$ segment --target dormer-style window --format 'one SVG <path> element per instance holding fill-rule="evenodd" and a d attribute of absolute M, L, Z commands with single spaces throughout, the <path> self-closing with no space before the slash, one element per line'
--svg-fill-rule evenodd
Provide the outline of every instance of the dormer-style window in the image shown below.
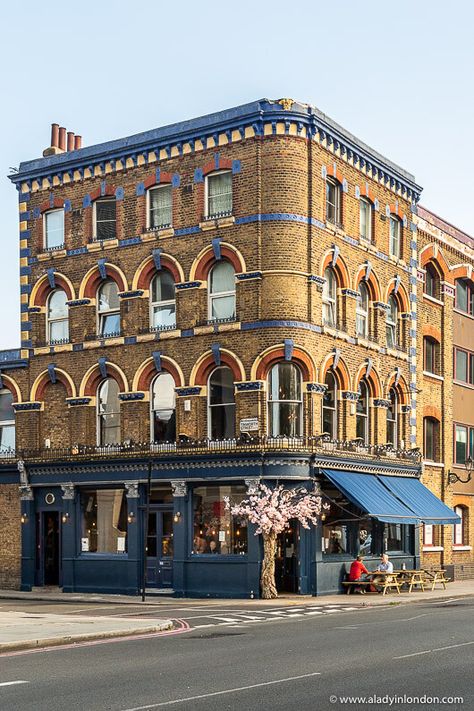
<path fill-rule="evenodd" d="M 327 178 L 326 183 L 326 220 L 336 225 L 341 225 L 341 187 L 338 181 L 331 178 Z"/>
<path fill-rule="evenodd" d="M 170 185 L 161 185 L 163 186 L 153 187 L 148 192 L 148 227 L 151 229 L 158 229 L 172 226 L 172 189 Z"/>
<path fill-rule="evenodd" d="M 360 198 L 359 204 L 360 208 L 360 235 L 361 239 L 371 242 L 372 240 L 372 225 L 373 221 L 372 204 L 370 201 L 365 198 Z"/>
<path fill-rule="evenodd" d="M 44 214 L 44 248 L 47 250 L 59 249 L 64 246 L 64 209 L 50 210 Z"/>
<path fill-rule="evenodd" d="M 211 218 L 217 218 L 230 215 L 232 214 L 232 173 L 229 171 L 221 171 L 210 174 L 206 177 L 206 217 Z"/>
<path fill-rule="evenodd" d="M 95 239 L 98 240 L 116 239 L 116 199 L 112 197 L 113 198 L 107 198 L 99 199 L 94 202 L 94 207 Z"/>
<path fill-rule="evenodd" d="M 401 258 L 401 223 L 399 219 L 391 214 L 390 219 L 390 246 L 389 244 L 390 255 L 397 258 Z"/>

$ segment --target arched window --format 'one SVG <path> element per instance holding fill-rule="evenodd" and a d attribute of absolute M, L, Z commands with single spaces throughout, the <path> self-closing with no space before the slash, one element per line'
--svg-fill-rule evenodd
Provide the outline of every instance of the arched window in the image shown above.
<path fill-rule="evenodd" d="M 150 286 L 150 323 L 152 328 L 158 330 L 170 328 L 174 328 L 176 324 L 176 318 L 175 285 L 174 280 L 170 272 L 163 270 L 155 275 L 152 280 Z"/>
<path fill-rule="evenodd" d="M 208 281 L 209 285 L 209 319 L 214 321 L 231 320 L 235 319 L 235 272 L 231 263 L 226 261 L 219 261 L 213 267 L 210 272 Z"/>
<path fill-rule="evenodd" d="M 106 198 L 98 199 L 93 203 L 94 227 L 94 240 L 116 239 L 116 201 L 115 197 L 108 197 Z"/>
<path fill-rule="evenodd" d="M 11 452 L 15 450 L 15 414 L 12 405 L 13 401 L 13 397 L 11 393 L 8 389 L 2 389 L 0 392 L 0 454 L 7 452 Z"/>
<path fill-rule="evenodd" d="M 160 373 L 153 381 L 151 387 L 151 437 L 153 442 L 174 442 L 176 438 L 175 387 L 175 383 L 173 377 L 168 373 Z"/>
<path fill-rule="evenodd" d="M 113 280 L 107 279 L 101 285 L 98 290 L 97 296 L 98 310 L 98 332 L 100 336 L 105 337 L 112 336 L 120 334 L 120 303 L 118 295 L 118 286 Z"/>
<path fill-rule="evenodd" d="M 401 223 L 399 219 L 391 214 L 390 219 L 390 238 L 389 251 L 390 255 L 400 259 L 401 256 Z"/>
<path fill-rule="evenodd" d="M 358 288 L 358 293 L 356 305 L 356 334 L 359 336 L 366 337 L 368 336 L 369 308 L 369 294 L 368 289 L 365 283 L 361 281 Z"/>
<path fill-rule="evenodd" d="M 322 433 L 329 434 L 331 439 L 337 439 L 337 383 L 335 375 L 330 371 L 328 371 L 325 378 L 326 389 L 323 396 L 322 409 Z"/>
<path fill-rule="evenodd" d="M 430 417 L 424 417 L 424 459 L 431 461 L 439 461 L 439 422 L 437 419 Z"/>
<path fill-rule="evenodd" d="M 326 325 L 334 327 L 337 325 L 337 280 L 333 269 L 329 267 L 325 269 L 324 276 L 325 281 L 324 283 L 322 296 L 323 310 L 323 325 Z"/>
<path fill-rule="evenodd" d="M 371 242 L 372 240 L 372 235 L 373 213 L 372 203 L 368 199 L 364 198 L 360 198 L 359 204 L 360 206 L 360 237 L 364 240 Z"/>
<path fill-rule="evenodd" d="M 389 394 L 390 405 L 387 409 L 387 416 L 386 420 L 387 434 L 386 438 L 388 443 L 392 444 L 397 449 L 399 445 L 398 416 L 398 397 L 395 388 L 391 388 Z"/>
<path fill-rule="evenodd" d="M 366 380 L 362 379 L 359 383 L 358 392 L 359 396 L 356 407 L 356 437 L 362 440 L 363 444 L 367 445 L 369 443 L 370 423 L 369 394 L 369 388 Z"/>
<path fill-rule="evenodd" d="M 440 299 L 440 281 L 438 273 L 433 265 L 428 263 L 425 268 L 426 270 L 424 288 L 424 293 L 429 296 L 433 298 Z"/>
<path fill-rule="evenodd" d="M 300 370 L 295 364 L 287 362 L 274 364 L 269 373 L 268 380 L 268 431 L 270 436 L 275 437 L 281 436 L 292 437 L 298 437 L 302 435 L 302 388 L 301 384 L 302 378 Z"/>
<path fill-rule="evenodd" d="M 211 218 L 223 217 L 232 213 L 232 173 L 229 171 L 220 171 L 206 176 L 206 217 Z"/>
<path fill-rule="evenodd" d="M 112 378 L 106 378 L 99 386 L 97 394 L 98 433 L 98 445 L 101 446 L 117 444 L 121 443 L 121 423 L 119 393 L 119 387 L 116 381 Z"/>
<path fill-rule="evenodd" d="M 459 523 L 454 524 L 453 546 L 464 546 L 468 545 L 468 540 L 467 533 L 468 529 L 467 524 L 467 511 L 466 507 L 457 505 L 454 509 L 455 514 L 461 519 Z"/>
<path fill-rule="evenodd" d="M 64 343 L 69 342 L 69 328 L 67 298 L 66 294 L 63 290 L 59 289 L 52 292 L 49 297 L 47 303 L 47 340 L 50 345 Z"/>
<path fill-rule="evenodd" d="M 148 225 L 149 229 L 158 229 L 171 226 L 172 222 L 172 189 L 170 184 L 151 188 L 148 192 Z"/>
<path fill-rule="evenodd" d="M 230 439 L 235 437 L 235 406 L 234 383 L 233 373 L 229 367 L 225 366 L 217 367 L 211 374 L 208 383 L 208 439 L 215 440 Z"/>
<path fill-rule="evenodd" d="M 338 225 L 341 225 L 341 187 L 338 181 L 332 178 L 327 178 L 326 183 L 326 220 L 331 223 Z"/>
<path fill-rule="evenodd" d="M 386 333 L 387 347 L 392 349 L 397 347 L 398 343 L 397 333 L 398 329 L 398 306 L 395 297 L 391 295 L 388 301 L 388 310 L 386 316 Z"/>

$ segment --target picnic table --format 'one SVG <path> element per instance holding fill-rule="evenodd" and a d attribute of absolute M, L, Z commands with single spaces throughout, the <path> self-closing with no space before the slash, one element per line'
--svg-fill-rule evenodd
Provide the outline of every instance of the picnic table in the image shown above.
<path fill-rule="evenodd" d="M 392 572 L 378 571 L 372 571 L 367 574 L 363 580 L 353 581 L 345 581 L 341 584 L 346 588 L 346 593 L 349 595 L 352 589 L 368 587 L 369 588 L 374 585 L 374 579 L 378 578 L 376 585 L 377 585 L 384 596 L 388 591 L 396 590 L 397 594 L 400 594 L 402 586 L 408 587 L 408 592 L 411 593 L 415 587 L 424 592 L 427 587 L 431 586 L 432 592 L 437 584 L 442 584 L 446 590 L 446 583 L 450 581 L 444 570 L 439 569 L 431 571 L 420 569 L 399 569 Z"/>

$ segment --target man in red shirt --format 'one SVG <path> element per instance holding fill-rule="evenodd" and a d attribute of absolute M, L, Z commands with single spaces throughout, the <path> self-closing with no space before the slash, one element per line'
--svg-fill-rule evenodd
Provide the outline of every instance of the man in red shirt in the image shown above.
<path fill-rule="evenodd" d="M 352 562 L 349 573 L 348 577 L 348 581 L 357 581 L 361 580 L 363 574 L 368 574 L 369 572 L 365 566 L 362 561 L 363 557 L 359 554 L 356 559 Z M 355 592 L 365 593 L 365 589 L 361 586 L 359 587 L 355 587 Z"/>

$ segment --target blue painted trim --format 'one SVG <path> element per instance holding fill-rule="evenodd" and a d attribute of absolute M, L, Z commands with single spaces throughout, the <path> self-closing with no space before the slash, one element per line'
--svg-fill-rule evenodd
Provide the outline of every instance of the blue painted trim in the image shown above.
<path fill-rule="evenodd" d="M 133 345 L 137 343 L 137 337 L 135 336 L 128 336 L 130 337 L 125 337 L 124 341 L 124 345 Z"/>
<path fill-rule="evenodd" d="M 214 362 L 216 366 L 220 366 L 221 365 L 221 361 L 220 344 L 218 343 L 214 343 L 211 345 L 211 349 L 213 356 Z"/>
<path fill-rule="evenodd" d="M 91 401 L 91 397 L 83 397 L 79 398 L 71 398 L 67 400 L 68 405 L 71 406 L 75 406 L 86 405 L 90 403 Z"/>
<path fill-rule="evenodd" d="M 31 331 L 32 329 L 32 324 L 30 321 L 26 321 L 21 323 L 21 330 L 27 332 Z"/>
<path fill-rule="evenodd" d="M 31 235 L 31 231 L 27 229 L 28 230 L 22 230 L 19 232 L 19 236 L 21 240 L 29 240 L 29 239 Z"/>
<path fill-rule="evenodd" d="M 155 351 L 151 353 L 154 361 L 155 368 L 158 373 L 160 373 L 162 369 L 161 358 L 161 352 L 159 351 Z"/>
<path fill-rule="evenodd" d="M 141 244 L 142 240 L 140 236 L 135 236 L 137 237 L 128 238 L 120 240 L 119 241 L 118 246 L 121 247 L 125 247 L 137 244 Z"/>
<path fill-rule="evenodd" d="M 68 250 L 66 252 L 67 257 L 68 256 L 74 256 L 88 253 L 88 251 L 86 247 L 82 247 L 74 249 Z"/>
<path fill-rule="evenodd" d="M 184 236 L 194 234 L 201 232 L 201 228 L 198 226 L 194 226 L 189 228 L 184 228 L 175 230 L 175 236 Z"/>
<path fill-rule="evenodd" d="M 291 361 L 293 356 L 294 348 L 294 344 L 293 340 L 288 338 L 289 339 L 284 339 L 284 357 L 286 361 Z"/>
<path fill-rule="evenodd" d="M 142 392 L 132 392 L 128 393 L 120 393 L 118 397 L 122 401 L 134 401 L 143 400 L 145 396 L 146 395 Z"/>
<path fill-rule="evenodd" d="M 238 392 L 254 391 L 258 391 L 263 389 L 263 383 L 259 381 L 247 381 L 245 382 L 235 383 L 235 387 Z"/>
<path fill-rule="evenodd" d="M 66 303 L 69 307 L 73 307 L 90 304 L 92 299 L 86 298 L 82 299 L 78 299 L 67 301 Z"/>
<path fill-rule="evenodd" d="M 29 248 L 25 248 L 20 250 L 20 258 L 30 257 L 31 255 L 31 249 Z"/>
<path fill-rule="evenodd" d="M 156 270 L 159 271 L 162 269 L 161 262 L 161 257 L 162 249 L 160 248 L 155 248 L 157 249 L 153 249 L 152 253 L 155 266 Z"/>
<path fill-rule="evenodd" d="M 83 343 L 76 343 L 78 344 L 73 344 L 73 351 L 76 352 L 82 351 L 84 350 L 84 346 Z"/>
<path fill-rule="evenodd" d="M 20 276 L 30 276 L 32 271 L 30 266 L 22 266 L 24 267 L 20 267 Z"/>
<path fill-rule="evenodd" d="M 221 249 L 221 239 L 222 238 L 219 237 L 212 239 L 212 246 L 215 260 L 219 262 L 222 258 Z"/>
<path fill-rule="evenodd" d="M 175 388 L 175 391 L 177 395 L 181 397 L 185 397 L 193 395 L 199 395 L 202 389 L 201 386 L 196 386 L 194 387 L 185 387 Z"/>
<path fill-rule="evenodd" d="M 19 196 L 19 201 L 20 203 L 25 202 L 29 202 L 31 198 L 31 196 L 29 192 L 23 193 L 20 192 L 18 198 Z"/>
<path fill-rule="evenodd" d="M 32 286 L 28 284 L 22 284 L 24 285 L 20 285 L 20 294 L 30 294 L 32 289 Z"/>
<path fill-rule="evenodd" d="M 106 267 L 106 258 L 102 258 L 98 260 L 97 264 L 100 276 L 103 281 L 107 278 Z"/>
<path fill-rule="evenodd" d="M 185 282 L 177 283 L 174 287 L 178 290 L 183 290 L 187 289 L 198 288 L 201 286 L 202 282 L 200 281 L 192 281 L 190 282 Z"/>
<path fill-rule="evenodd" d="M 52 364 L 48 364 L 47 368 L 49 377 L 52 384 L 56 384 L 57 380 L 56 373 L 56 367 L 54 363 L 50 363 Z"/>
<path fill-rule="evenodd" d="M 27 211 L 19 214 L 19 221 L 28 221 L 30 218 L 30 213 L 31 212 Z"/>
<path fill-rule="evenodd" d="M 186 329 L 181 331 L 181 336 L 184 337 L 190 337 L 194 335 L 194 329 L 192 328 L 190 329 Z"/>
<path fill-rule="evenodd" d="M 145 194 L 145 187 L 144 182 L 139 182 L 136 187 L 136 195 L 137 197 L 144 196 Z"/>
<path fill-rule="evenodd" d="M 132 290 L 124 292 L 120 292 L 118 295 L 120 299 L 127 299 L 139 297 L 143 295 L 144 291 L 139 289 L 140 290 Z"/>
<path fill-rule="evenodd" d="M 41 402 L 26 402 L 24 403 L 13 403 L 12 406 L 15 412 L 20 411 L 37 411 L 41 409 Z"/>
<path fill-rule="evenodd" d="M 107 368 L 106 359 L 105 357 L 101 357 L 98 359 L 98 363 L 101 376 L 105 379 L 107 376 Z"/>

